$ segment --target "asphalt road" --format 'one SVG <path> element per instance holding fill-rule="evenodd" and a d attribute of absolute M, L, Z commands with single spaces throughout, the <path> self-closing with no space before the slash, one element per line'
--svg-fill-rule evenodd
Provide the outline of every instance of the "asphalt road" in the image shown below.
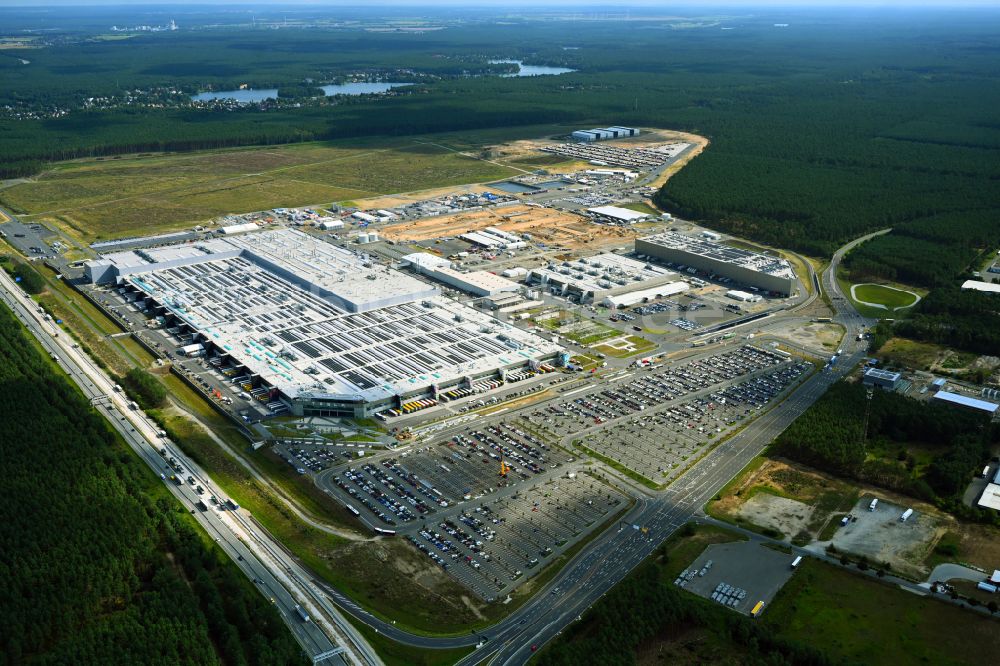
<path fill-rule="evenodd" d="M 844 355 L 830 370 L 816 373 L 780 403 L 708 455 L 665 490 L 650 497 L 642 494 L 622 521 L 645 529 L 611 528 L 595 538 L 562 569 L 536 596 L 500 623 L 482 631 L 458 637 L 428 637 L 411 634 L 369 614 L 345 596 L 314 579 L 243 512 L 194 511 L 197 519 L 252 580 L 259 581 L 263 592 L 273 598 L 292 631 L 309 654 L 316 655 L 335 648 L 327 633 L 348 635 L 358 659 L 337 655 L 335 663 L 381 663 L 372 649 L 326 600 L 393 639 L 418 648 L 449 648 L 482 644 L 481 648 L 459 663 L 471 665 L 482 661 L 490 651 L 490 664 L 523 664 L 531 658 L 533 646 L 540 646 L 552 639 L 655 550 L 677 528 L 700 515 L 703 505 L 834 383 L 864 358 L 866 343 L 855 341 L 861 328 L 872 323 L 859 315 L 838 287 L 835 271 L 844 254 L 854 245 L 878 234 L 871 234 L 839 249 L 821 280 L 837 312 L 833 319 L 845 326 Z M 157 450 L 156 428 L 142 414 L 128 409 L 123 397 L 114 392 L 109 379 L 65 339 L 53 339 L 54 328 L 34 311 L 33 304 L 2 274 L 3 298 L 146 462 L 159 473 L 167 471 Z M 172 447 L 170 453 L 206 488 L 206 495 L 224 496 L 199 469 Z M 190 486 L 169 486 L 172 493 L 189 509 L 200 499 Z M 338 625 L 325 632 L 318 626 L 317 608 Z M 317 621 L 300 623 L 294 609 L 300 602 Z"/>
<path fill-rule="evenodd" d="M 342 651 L 316 663 L 324 664 L 380 664 L 381 660 L 352 627 L 340 617 L 340 626 L 332 631 L 329 621 L 319 618 L 315 609 L 318 604 L 327 616 L 339 616 L 320 593 L 307 582 L 308 576 L 242 511 L 221 511 L 210 505 L 208 511 L 199 511 L 196 502 L 213 494 L 220 499 L 226 497 L 200 469 L 172 444 L 166 443 L 168 454 L 174 456 L 184 469 L 183 477 L 192 476 L 206 491 L 200 496 L 194 486 L 186 483 L 180 486 L 166 480 L 165 484 L 178 501 L 190 511 L 205 530 L 276 606 L 295 637 L 309 657 L 336 652 L 339 647 L 326 635 L 345 633 L 351 636 L 351 650 L 358 653 L 359 657 Z M 0 272 L 0 298 L 39 341 L 45 350 L 73 380 L 98 411 L 103 414 L 141 459 L 157 473 L 168 478 L 172 471 L 158 451 L 166 442 L 158 437 L 158 427 L 140 411 L 129 409 L 126 397 L 115 391 L 113 382 L 64 335 L 60 337 L 58 328 L 42 317 L 33 301 L 26 297 L 5 273 Z M 294 608 L 301 604 L 315 620 L 302 622 Z"/>
<path fill-rule="evenodd" d="M 644 529 L 614 527 L 597 536 L 580 552 L 532 599 L 502 621 L 476 633 L 453 637 L 428 637 L 411 634 L 377 618 L 328 586 L 321 585 L 342 609 L 396 641 L 420 648 L 450 648 L 475 645 L 482 646 L 458 664 L 470 666 L 488 658 L 490 664 L 524 664 L 533 655 L 532 646 L 541 646 L 556 636 L 655 550 L 665 539 L 686 522 L 703 516 L 702 509 L 707 502 L 832 385 L 865 358 L 868 343 L 856 339 L 861 329 L 874 323 L 860 316 L 839 290 L 835 277 L 840 260 L 851 247 L 876 234 L 872 234 L 849 244 L 837 252 L 822 277 L 824 288 L 831 296 L 836 312 L 833 319 L 846 327 L 842 358 L 830 370 L 817 372 L 784 400 L 713 451 L 665 490 L 649 496 L 643 493 L 621 522 L 627 525 L 637 525 Z M 807 306 L 816 296 L 802 300 L 798 308 Z M 786 316 L 797 316 L 791 311 Z"/>

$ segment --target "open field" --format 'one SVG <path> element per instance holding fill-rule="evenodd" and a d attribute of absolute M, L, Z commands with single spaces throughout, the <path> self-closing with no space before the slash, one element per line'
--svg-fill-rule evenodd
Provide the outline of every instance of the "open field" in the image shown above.
<path fill-rule="evenodd" d="M 329 202 L 493 180 L 520 173 L 521 171 L 459 154 L 448 149 L 407 139 L 358 141 L 351 145 L 340 143 L 311 143 L 244 149 L 209 151 L 187 154 L 161 154 L 111 159 L 91 159 L 60 163 L 30 181 L 2 190 L 0 201 L 16 211 L 53 220 L 81 241 L 136 235 L 144 235 L 182 227 L 226 214 Z"/>
<path fill-rule="evenodd" d="M 901 337 L 892 337 L 878 352 L 879 357 L 890 363 L 914 369 L 959 376 L 963 374 L 982 370 L 988 373 L 995 372 L 1000 363 L 1000 359 L 995 356 L 984 356 L 952 349 L 941 345 L 908 339 Z"/>
<path fill-rule="evenodd" d="M 858 490 L 847 483 L 773 459 L 761 458 L 758 463 L 749 466 L 743 474 L 725 487 L 707 508 L 710 515 L 767 533 L 777 532 L 790 538 L 797 544 L 804 544 L 818 537 L 832 519 L 834 512 L 847 512 L 857 499 Z"/>
<path fill-rule="evenodd" d="M 862 663 L 871 665 L 992 663 L 1000 659 L 1000 644 L 994 639 L 999 625 L 996 620 L 977 615 L 947 604 L 913 594 L 813 560 L 806 560 L 764 614 L 762 620 L 784 637 L 813 645 L 822 636 L 823 649 L 835 663 Z"/>
<path fill-rule="evenodd" d="M 384 237 L 397 241 L 419 241 L 457 235 L 492 226 L 507 232 L 517 234 L 529 233 L 534 241 L 575 250 L 585 247 L 590 251 L 595 251 L 603 247 L 625 244 L 634 239 L 636 234 L 633 230 L 619 227 L 596 225 L 577 215 L 546 208 L 540 208 L 523 205 L 514 205 L 496 209 L 475 211 L 406 222 L 388 227 L 382 232 Z"/>
<path fill-rule="evenodd" d="M 659 211 L 648 204 L 640 201 L 641 202 L 636 202 L 621 204 L 620 207 L 651 215 L 660 215 Z"/>
<path fill-rule="evenodd" d="M 852 295 L 855 300 L 869 305 L 880 306 L 893 311 L 910 307 L 919 301 L 919 295 L 910 291 L 873 283 L 865 283 L 852 285 Z"/>

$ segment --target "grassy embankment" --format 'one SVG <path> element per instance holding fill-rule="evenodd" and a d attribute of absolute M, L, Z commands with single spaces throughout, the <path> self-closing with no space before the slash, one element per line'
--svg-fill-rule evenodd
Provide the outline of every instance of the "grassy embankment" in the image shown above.
<path fill-rule="evenodd" d="M 763 621 L 784 637 L 816 645 L 837 662 L 878 665 L 994 663 L 1000 659 L 1000 644 L 995 639 L 998 626 L 997 621 L 930 598 L 922 597 L 827 564 L 807 559 L 765 612 Z"/>

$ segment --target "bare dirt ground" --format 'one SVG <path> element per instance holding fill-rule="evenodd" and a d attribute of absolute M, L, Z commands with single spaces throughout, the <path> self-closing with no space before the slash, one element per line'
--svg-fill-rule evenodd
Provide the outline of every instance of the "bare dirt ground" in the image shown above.
<path fill-rule="evenodd" d="M 869 497 L 862 497 L 851 512 L 858 519 L 838 529 L 831 541 L 839 550 L 866 557 L 875 562 L 889 562 L 894 570 L 919 577 L 925 576 L 930 571 L 923 563 L 939 539 L 948 529 L 949 525 L 938 515 L 919 509 L 905 522 L 898 520 L 908 506 L 881 500 L 874 511 L 868 511 Z"/>
<path fill-rule="evenodd" d="M 844 329 L 835 323 L 810 323 L 793 325 L 786 328 L 772 330 L 771 334 L 787 339 L 791 344 L 821 351 L 832 349 L 836 349 L 841 342 L 844 334 Z"/>
<path fill-rule="evenodd" d="M 463 185 L 438 188 L 360 199 L 353 199 L 354 203 L 360 208 L 367 209 L 391 208 L 450 195 L 461 195 L 486 192 L 491 192 L 498 195 L 506 193 L 481 184 L 468 184 Z"/>
<path fill-rule="evenodd" d="M 741 519 L 753 525 L 777 530 L 789 538 L 799 536 L 816 539 L 836 511 L 846 511 L 854 503 L 855 491 L 852 486 L 842 481 L 775 459 L 764 459 L 759 466 L 753 468 L 734 485 L 726 489 L 719 500 L 712 502 L 709 508 L 712 514 L 731 519 Z"/>
<path fill-rule="evenodd" d="M 529 233 L 533 240 L 571 250 L 584 249 L 593 251 L 630 242 L 637 236 L 636 231 L 625 228 L 596 225 L 575 214 L 524 205 L 514 205 L 493 209 L 481 210 L 418 220 L 390 226 L 384 229 L 383 236 L 396 242 L 420 241 L 458 235 L 492 226 L 507 232 L 518 234 Z"/>
<path fill-rule="evenodd" d="M 610 145 L 628 148 L 649 148 L 665 144 L 682 142 L 694 144 L 694 148 L 663 172 L 650 186 L 659 188 L 689 162 L 703 152 L 710 142 L 708 138 L 690 133 L 665 129 L 649 128 L 642 128 L 642 134 L 638 137 L 602 142 Z M 533 140 L 521 140 L 486 148 L 491 158 L 507 161 L 515 161 L 536 156 L 541 148 L 553 146 L 563 142 L 550 139 L 537 139 Z M 559 165 L 549 172 L 566 172 L 592 167 L 583 161 Z"/>
<path fill-rule="evenodd" d="M 802 502 L 766 493 L 757 493 L 739 508 L 737 515 L 761 527 L 770 527 L 788 535 L 795 535 L 807 528 L 813 515 L 814 508 Z"/>
<path fill-rule="evenodd" d="M 377 542 L 356 542 L 340 545 L 316 554 L 327 560 L 330 565 L 342 571 L 347 579 L 366 580 L 373 594 L 379 594 L 407 614 L 443 620 L 453 624 L 481 619 L 482 603 L 469 598 L 467 590 L 405 543 Z"/>

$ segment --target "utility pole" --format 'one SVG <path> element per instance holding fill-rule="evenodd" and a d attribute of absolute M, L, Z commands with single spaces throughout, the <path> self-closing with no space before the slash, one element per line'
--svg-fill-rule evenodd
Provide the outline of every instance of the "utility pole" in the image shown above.
<path fill-rule="evenodd" d="M 866 391 L 866 397 L 865 410 L 863 422 L 863 429 L 861 442 L 863 450 L 865 449 L 867 438 L 867 434 L 871 408 L 871 404 L 873 397 L 874 390 L 873 387 L 868 387 Z"/>

